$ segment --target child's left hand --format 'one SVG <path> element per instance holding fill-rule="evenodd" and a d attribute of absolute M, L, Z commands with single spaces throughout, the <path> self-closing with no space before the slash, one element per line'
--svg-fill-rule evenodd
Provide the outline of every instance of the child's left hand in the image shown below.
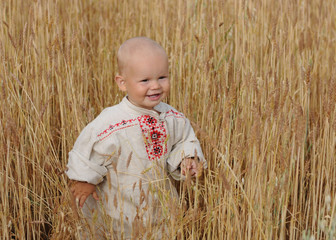
<path fill-rule="evenodd" d="M 200 164 L 196 159 L 190 158 L 186 158 L 182 160 L 180 167 L 181 167 L 181 171 L 182 175 L 187 176 L 187 175 L 194 176 L 200 175 L 199 174 L 200 168 Z"/>

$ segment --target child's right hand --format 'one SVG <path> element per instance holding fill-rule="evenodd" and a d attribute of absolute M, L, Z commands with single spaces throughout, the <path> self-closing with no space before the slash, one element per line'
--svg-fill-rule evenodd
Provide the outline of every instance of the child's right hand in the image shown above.
<path fill-rule="evenodd" d="M 76 204 L 81 208 L 82 208 L 87 198 L 91 193 L 94 199 L 99 200 L 98 194 L 97 194 L 96 190 L 96 186 L 92 184 L 85 182 L 75 181 L 74 185 L 70 189 L 73 196 L 76 201 Z"/>
<path fill-rule="evenodd" d="M 191 158 L 186 158 L 182 160 L 180 167 L 181 167 L 181 171 L 182 175 L 186 176 L 189 175 L 193 177 L 199 176 L 200 173 L 203 168 L 202 165 L 203 167 L 202 163 L 199 163 L 198 160 Z"/>

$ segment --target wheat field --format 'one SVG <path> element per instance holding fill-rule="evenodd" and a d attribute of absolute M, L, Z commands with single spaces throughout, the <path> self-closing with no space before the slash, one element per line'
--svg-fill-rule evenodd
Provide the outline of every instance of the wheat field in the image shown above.
<path fill-rule="evenodd" d="M 181 206 L 175 220 L 170 222 L 170 239 L 336 239 L 336 56 L 336 5 L 334 0 L 282 0 L 192 0 L 75 0 L 35 1 L 1 0 L 0 5 L 0 158 L 0 239 L 78 239 L 81 229 L 86 227 L 81 215 L 71 203 L 68 187 L 69 181 L 65 174 L 68 154 L 81 130 L 105 108 L 119 102 L 123 96 L 113 79 L 117 72 L 116 52 L 123 41 L 134 36 L 147 36 L 159 42 L 167 51 L 170 63 L 171 92 L 167 102 L 185 114 L 191 121 L 199 139 L 208 162 L 208 168 L 200 179 L 181 183 Z"/>

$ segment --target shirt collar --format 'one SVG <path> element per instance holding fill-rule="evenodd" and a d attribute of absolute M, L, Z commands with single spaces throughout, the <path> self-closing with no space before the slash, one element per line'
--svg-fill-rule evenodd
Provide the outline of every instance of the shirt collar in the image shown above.
<path fill-rule="evenodd" d="M 121 104 L 124 105 L 131 110 L 136 114 L 145 115 L 151 115 L 157 117 L 163 113 L 165 113 L 165 111 L 164 104 L 161 102 L 153 108 L 155 109 L 153 110 L 151 110 L 139 107 L 135 105 L 128 100 L 127 96 L 126 96 L 122 99 Z"/>

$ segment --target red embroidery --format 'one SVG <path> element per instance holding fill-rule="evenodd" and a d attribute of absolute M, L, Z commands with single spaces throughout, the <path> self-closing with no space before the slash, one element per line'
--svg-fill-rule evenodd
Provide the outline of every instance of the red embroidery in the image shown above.
<path fill-rule="evenodd" d="M 99 140 L 100 141 L 104 140 L 106 138 L 112 134 L 113 133 L 120 130 L 134 126 L 138 125 L 136 124 L 132 124 L 130 125 L 124 126 L 114 130 L 110 131 L 110 133 Z M 104 133 L 106 131 L 105 129 Z"/>
<path fill-rule="evenodd" d="M 184 115 L 182 113 L 172 110 L 168 110 L 170 111 L 166 112 L 166 117 L 175 116 L 177 118 L 184 118 Z"/>
<path fill-rule="evenodd" d="M 119 123 L 113 124 L 115 125 L 110 125 L 108 129 L 104 130 L 104 131 L 97 135 L 100 139 L 100 141 L 104 139 L 113 133 L 119 130 L 127 128 L 133 126 L 137 125 L 135 124 L 131 124 L 130 126 L 130 123 L 137 121 L 136 117 L 135 119 L 123 120 Z M 102 135 L 107 134 L 109 135 L 104 136 Z"/>
<path fill-rule="evenodd" d="M 156 160 L 160 159 L 163 155 L 167 153 L 167 145 L 166 141 L 167 137 L 167 133 L 165 127 L 164 122 L 160 122 L 155 118 L 149 115 L 143 115 L 134 119 L 122 120 L 121 122 L 111 125 L 106 129 L 102 132 L 97 135 L 100 139 L 99 142 L 105 139 L 109 136 L 117 131 L 127 128 L 135 126 L 139 124 L 144 138 L 144 141 L 147 154 L 150 161 Z M 166 117 L 185 118 L 183 114 L 173 110 L 166 111 Z"/>
<path fill-rule="evenodd" d="M 105 139 L 109 136 L 117 131 L 127 128 L 135 126 L 139 124 L 143 135 L 144 139 L 145 146 L 148 158 L 151 161 L 160 159 L 163 155 L 167 153 L 167 145 L 165 141 L 167 136 L 165 127 L 164 122 L 160 122 L 152 116 L 148 115 L 144 115 L 134 119 L 124 120 L 120 122 L 110 126 L 101 133 L 97 135 L 100 139 L 99 142 Z M 136 120 L 139 123 L 135 123 Z"/>
<path fill-rule="evenodd" d="M 167 135 L 165 127 L 164 122 L 159 122 L 158 120 L 151 116 L 147 115 L 142 115 L 144 116 L 138 117 L 138 120 L 144 137 L 145 145 L 147 154 L 150 161 L 156 160 L 160 159 L 163 155 L 167 153 L 167 146 L 166 141 Z"/>

